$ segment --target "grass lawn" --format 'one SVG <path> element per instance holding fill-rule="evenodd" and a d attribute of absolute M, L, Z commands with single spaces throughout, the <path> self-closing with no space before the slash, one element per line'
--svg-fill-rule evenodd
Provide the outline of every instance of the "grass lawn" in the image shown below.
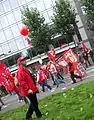
<path fill-rule="evenodd" d="M 57 95 L 52 95 L 43 99 L 39 101 L 39 105 L 42 112 L 47 115 L 45 119 L 42 120 L 94 120 L 94 82 L 89 82 L 91 83 L 84 84 L 74 88 L 70 89 L 67 91 L 61 93 L 55 94 Z M 25 120 L 25 114 L 27 110 L 28 106 L 25 106 L 18 108 L 14 110 L 9 111 L 5 113 L 1 113 L 0 116 L 0 120 Z M 37 120 L 34 113 L 34 120 Z"/>

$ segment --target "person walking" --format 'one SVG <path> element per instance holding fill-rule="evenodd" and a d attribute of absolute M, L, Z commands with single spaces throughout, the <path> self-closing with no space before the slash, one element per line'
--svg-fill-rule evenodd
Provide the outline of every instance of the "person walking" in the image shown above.
<path fill-rule="evenodd" d="M 71 77 L 71 78 L 73 82 L 73 83 L 77 83 L 76 82 L 75 78 L 77 78 L 81 79 L 82 82 L 82 77 L 75 74 L 74 73 L 74 67 L 72 63 L 70 61 L 68 64 L 69 70 Z"/>
<path fill-rule="evenodd" d="M 18 81 L 18 79 L 16 73 L 12 74 L 14 78 L 13 83 L 13 89 L 16 94 L 18 97 L 19 104 L 21 102 L 23 102 L 23 99 L 25 103 L 28 104 L 29 104 L 29 103 L 28 99 L 24 96 L 21 96 L 20 93 L 20 87 Z"/>
<path fill-rule="evenodd" d="M 94 51 L 93 53 L 94 50 L 89 50 L 89 53 L 92 60 L 94 63 Z"/>
<path fill-rule="evenodd" d="M 3 105 L 4 107 L 4 103 L 1 98 L 1 94 L 0 96 L 0 101 L 2 105 L 2 107 L 0 104 L 0 112 Z"/>
<path fill-rule="evenodd" d="M 56 83 L 55 83 L 53 75 L 50 70 L 50 64 L 51 66 L 50 61 L 46 66 L 46 70 L 50 76 L 53 82 L 53 85 L 56 85 Z"/>
<path fill-rule="evenodd" d="M 37 79 L 38 85 L 39 83 L 42 87 L 42 91 L 45 92 L 45 86 L 49 89 L 51 90 L 52 89 L 50 85 L 47 84 L 47 77 L 45 72 L 46 71 L 40 68 L 37 72 Z"/>
<path fill-rule="evenodd" d="M 86 62 L 86 67 L 88 67 L 88 63 L 90 67 L 91 65 L 91 64 L 88 57 L 88 53 L 84 50 L 82 52 L 84 58 Z"/>
<path fill-rule="evenodd" d="M 80 51 L 78 54 L 79 60 L 86 71 L 86 61 L 83 56 L 82 52 Z"/>
<path fill-rule="evenodd" d="M 57 86 L 58 88 L 60 83 L 66 83 L 62 81 L 62 79 L 58 77 L 58 72 L 54 63 L 52 62 L 54 61 L 50 61 L 50 69 L 49 70 L 53 76 L 55 83 Z"/>
<path fill-rule="evenodd" d="M 0 97 L 0 101 L 3 107 L 4 103 Z"/>
<path fill-rule="evenodd" d="M 62 80 L 65 85 L 65 82 L 63 81 L 64 79 L 64 78 L 60 73 L 59 65 L 58 64 L 54 62 L 55 67 L 57 72 L 57 75 L 59 79 L 63 79 Z"/>
<path fill-rule="evenodd" d="M 39 109 L 38 105 L 38 101 L 36 95 L 36 93 L 39 93 L 39 91 L 37 87 L 34 82 L 33 78 L 31 76 L 30 72 L 26 67 L 26 62 L 25 58 L 19 57 L 21 58 L 18 58 L 17 62 L 19 66 L 18 68 L 17 75 L 18 81 L 20 88 L 20 94 L 23 96 L 27 96 L 28 97 L 30 101 L 30 105 L 28 110 L 26 114 L 26 120 L 32 120 L 32 116 L 34 110 L 35 111 L 37 118 L 42 118 L 43 116 Z"/>

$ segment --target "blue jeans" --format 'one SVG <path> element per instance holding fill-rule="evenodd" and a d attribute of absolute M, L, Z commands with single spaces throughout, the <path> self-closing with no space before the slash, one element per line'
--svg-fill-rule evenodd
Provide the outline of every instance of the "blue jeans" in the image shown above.
<path fill-rule="evenodd" d="M 54 75 L 53 78 L 54 76 L 54 80 L 57 86 L 58 87 L 60 83 L 65 83 L 61 80 L 63 79 L 59 79 L 57 73 L 52 74 Z"/>
<path fill-rule="evenodd" d="M 47 84 L 47 81 L 43 80 L 45 81 L 42 81 L 40 85 L 42 86 L 42 91 L 45 92 L 45 86 L 51 90 L 52 89 L 50 85 Z"/>

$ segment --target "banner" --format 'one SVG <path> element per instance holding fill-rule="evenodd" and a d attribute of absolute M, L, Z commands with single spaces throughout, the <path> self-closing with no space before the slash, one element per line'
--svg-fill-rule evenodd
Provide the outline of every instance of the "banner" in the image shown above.
<path fill-rule="evenodd" d="M 75 71 L 74 69 L 74 73 L 83 77 L 87 76 L 86 75 L 85 69 L 84 68 L 81 63 L 80 63 L 78 58 L 76 54 L 75 54 L 71 48 L 67 50 L 66 50 L 59 59 L 58 62 L 58 64 L 62 67 L 65 72 L 69 74 L 68 67 L 68 63 L 70 62 L 74 65 Z"/>
<path fill-rule="evenodd" d="M 13 76 L 12 76 L 10 71 L 9 70 L 3 62 L 1 62 L 0 65 L 0 84 L 1 84 L 7 89 L 5 90 L 12 91 L 13 84 L 12 84 L 14 80 Z"/>

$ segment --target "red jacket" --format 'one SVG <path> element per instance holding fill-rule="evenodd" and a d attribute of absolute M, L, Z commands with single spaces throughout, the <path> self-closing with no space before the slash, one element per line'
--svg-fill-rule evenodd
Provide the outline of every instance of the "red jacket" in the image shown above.
<path fill-rule="evenodd" d="M 32 78 L 28 69 L 26 67 L 24 70 L 24 68 L 20 66 L 18 69 L 17 76 L 20 87 L 20 94 L 23 96 L 27 96 L 28 94 L 28 90 L 31 89 L 33 93 L 35 93 L 39 90 L 38 89 L 34 83 L 33 79 Z"/>
<path fill-rule="evenodd" d="M 70 66 L 69 71 L 70 73 L 74 72 L 74 66 L 72 66 L 74 65 Z"/>
<path fill-rule="evenodd" d="M 39 70 L 37 73 L 37 81 L 40 85 L 42 81 L 47 80 L 46 73 L 46 71 L 44 70 Z"/>

